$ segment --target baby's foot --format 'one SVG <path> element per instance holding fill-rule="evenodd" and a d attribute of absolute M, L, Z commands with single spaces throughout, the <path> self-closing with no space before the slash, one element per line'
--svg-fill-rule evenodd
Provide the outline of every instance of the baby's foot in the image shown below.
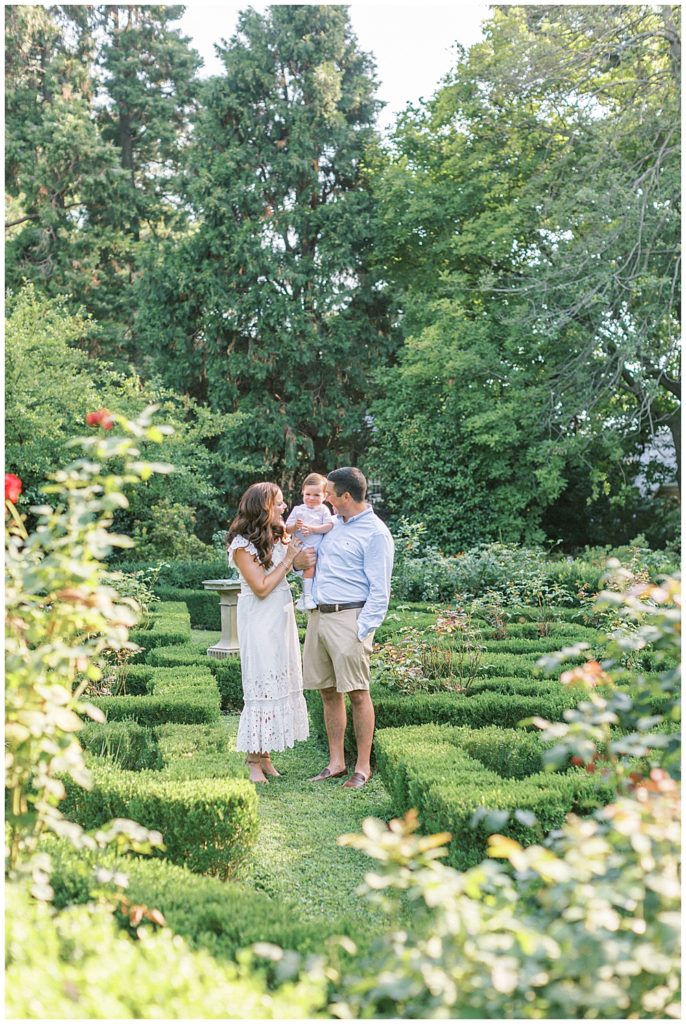
<path fill-rule="evenodd" d="M 304 596 L 304 606 L 305 610 L 309 611 L 317 609 L 317 605 L 311 596 Z"/>
<path fill-rule="evenodd" d="M 295 605 L 296 610 L 304 612 L 307 608 L 305 601 L 305 596 L 301 595 Z"/>

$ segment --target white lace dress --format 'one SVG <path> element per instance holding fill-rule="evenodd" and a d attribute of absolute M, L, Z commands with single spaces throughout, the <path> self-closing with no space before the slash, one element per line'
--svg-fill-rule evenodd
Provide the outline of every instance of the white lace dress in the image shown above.
<path fill-rule="evenodd" d="M 309 736 L 309 724 L 303 689 L 300 649 L 291 591 L 285 579 L 265 598 L 257 597 L 239 571 L 241 589 L 238 600 L 237 621 L 244 700 L 244 708 L 241 714 L 236 747 L 238 751 L 255 752 L 282 751 Z M 237 569 L 233 556 L 236 548 L 245 548 L 250 554 L 257 555 L 256 547 L 245 538 L 238 536 L 231 543 L 228 554 L 229 565 Z M 273 571 L 286 557 L 286 548 L 278 541 L 272 555 L 273 565 L 266 573 Z"/>

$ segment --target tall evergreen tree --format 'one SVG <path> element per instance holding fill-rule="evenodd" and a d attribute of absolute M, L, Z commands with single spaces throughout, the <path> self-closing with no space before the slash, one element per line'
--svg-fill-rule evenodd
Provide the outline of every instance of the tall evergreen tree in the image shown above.
<path fill-rule="evenodd" d="M 14 6 L 6 11 L 6 188 L 11 201 L 7 223 L 7 282 L 13 287 L 26 277 L 49 294 L 78 293 L 80 299 L 86 298 L 95 283 L 98 260 L 85 256 L 89 217 L 108 202 L 115 203 L 120 178 L 116 150 L 102 140 L 93 117 L 93 94 L 94 18 L 90 8 Z"/>
<path fill-rule="evenodd" d="M 153 5 L 112 5 L 99 9 L 107 36 L 98 59 L 104 74 L 103 89 L 106 100 L 98 115 L 103 138 L 116 144 L 127 179 L 127 211 L 132 238 L 139 240 L 143 223 L 152 232 L 175 217 L 179 207 L 179 171 L 198 85 L 196 74 L 201 62 L 198 53 L 189 46 L 190 40 L 171 25 L 183 15 L 184 7 Z"/>
<path fill-rule="evenodd" d="M 183 13 L 182 7 L 94 7 L 69 5 L 41 8 L 15 7 L 8 10 L 6 51 L 8 66 L 7 113 L 7 182 L 13 205 L 9 219 L 8 281 L 12 286 L 29 277 L 49 295 L 66 294 L 94 316 L 84 342 L 91 352 L 126 362 L 132 353 L 130 335 L 133 318 L 133 286 L 143 246 L 177 217 L 181 204 L 176 177 L 183 149 L 199 59 L 184 36 L 169 25 Z"/>
<path fill-rule="evenodd" d="M 172 386 L 208 401 L 214 408 L 244 413 L 244 428 L 226 441 L 232 452 L 243 454 L 245 471 L 237 486 L 256 475 L 272 477 L 290 492 L 304 467 L 327 469 L 336 462 L 356 460 L 366 438 L 367 378 L 371 366 L 386 358 L 390 347 L 385 319 L 385 303 L 370 268 L 376 214 L 365 171 L 365 154 L 375 143 L 374 118 L 377 107 L 373 62 L 357 45 L 344 6 L 286 6 L 241 13 L 234 38 L 220 51 L 226 73 L 207 82 L 190 156 L 188 193 L 199 223 L 188 240 L 167 250 L 142 279 L 139 330 L 151 363 Z"/>

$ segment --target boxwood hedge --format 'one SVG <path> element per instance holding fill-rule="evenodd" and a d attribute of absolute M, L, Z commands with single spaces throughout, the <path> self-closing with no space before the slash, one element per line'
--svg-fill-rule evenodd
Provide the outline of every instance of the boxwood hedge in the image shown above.
<path fill-rule="evenodd" d="M 91 766 L 92 788 L 87 790 L 65 777 L 66 796 L 61 808 L 67 817 L 88 829 L 95 829 L 115 818 L 131 819 L 148 828 L 162 832 L 165 846 L 164 856 L 174 863 L 185 865 L 192 871 L 228 878 L 234 876 L 257 839 L 257 798 L 254 786 L 246 780 L 197 778 L 190 780 L 166 779 L 151 771 L 134 772 L 117 769 L 114 764 L 103 762 Z"/>
<path fill-rule="evenodd" d="M 147 659 L 148 664 L 162 667 L 201 666 L 210 671 L 216 680 L 221 699 L 221 705 L 224 710 L 241 711 L 243 704 L 243 697 L 240 660 L 238 656 L 219 659 L 207 657 L 207 643 L 192 642 L 166 647 L 158 647 L 150 652 Z"/>
<path fill-rule="evenodd" d="M 541 840 L 542 833 L 561 826 L 568 812 L 585 813 L 611 800 L 612 787 L 577 769 L 562 773 L 541 771 L 543 746 L 538 734 L 500 728 L 480 729 L 414 726 L 379 731 L 376 737 L 377 766 L 401 814 L 413 806 L 418 810 L 421 829 L 426 832 L 450 831 L 449 862 L 462 870 L 478 863 L 485 856 L 487 838 L 494 830 L 508 835 L 525 845 Z M 483 812 L 503 812 L 495 826 L 493 816 Z M 517 811 L 533 812 L 537 820 L 533 822 L 527 814 L 517 815 Z"/>
<path fill-rule="evenodd" d="M 165 861 L 134 858 L 121 859 L 105 852 L 75 851 L 62 841 L 50 840 L 44 845 L 54 865 L 51 883 L 55 892 L 54 903 L 57 908 L 90 901 L 98 887 L 94 877 L 97 867 L 121 871 L 128 877 L 126 895 L 129 902 L 161 910 L 169 927 L 186 939 L 192 948 L 207 950 L 212 956 L 222 959 L 233 959 L 238 950 L 257 942 L 269 942 L 304 954 L 321 952 L 328 936 L 347 935 L 364 949 L 370 931 L 360 922 L 347 918 L 328 917 L 324 919 L 303 920 L 296 905 L 279 901 L 234 882 L 223 882 L 211 877 L 195 875 L 186 868 Z"/>
<path fill-rule="evenodd" d="M 136 666 L 126 674 L 126 680 L 145 685 L 148 693 L 94 698 L 90 702 L 103 710 L 108 721 L 127 719 L 132 719 L 144 725 L 152 726 L 168 722 L 216 722 L 220 716 L 220 700 L 216 681 L 208 667 L 194 666 L 150 670 L 149 666 L 141 666 L 142 672 L 136 674 Z"/>

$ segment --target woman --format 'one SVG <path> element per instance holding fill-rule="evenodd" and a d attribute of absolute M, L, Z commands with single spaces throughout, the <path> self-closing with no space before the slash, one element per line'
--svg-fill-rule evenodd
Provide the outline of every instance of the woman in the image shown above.
<path fill-rule="evenodd" d="M 291 593 L 286 578 L 301 547 L 298 541 L 287 537 L 282 516 L 286 507 L 280 490 L 274 483 L 260 482 L 250 486 L 241 498 L 236 516 L 229 529 L 227 539 L 228 561 L 238 569 L 242 586 L 238 601 L 237 618 L 244 700 L 237 738 L 237 750 L 246 752 L 251 782 L 268 783 L 267 777 L 280 775 L 271 762 L 270 750 L 281 751 L 308 737 L 309 727 L 303 689 L 299 642 Z"/>

